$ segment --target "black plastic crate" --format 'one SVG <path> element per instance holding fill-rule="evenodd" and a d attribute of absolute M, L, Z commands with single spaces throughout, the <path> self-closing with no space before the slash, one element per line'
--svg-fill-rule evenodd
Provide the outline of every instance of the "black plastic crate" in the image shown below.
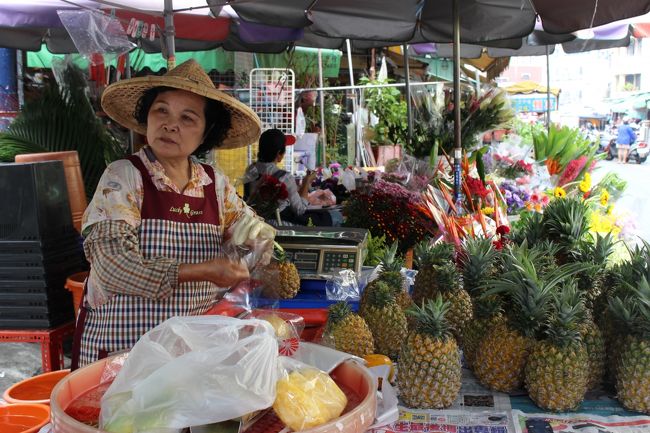
<path fill-rule="evenodd" d="M 45 282 L 49 285 L 56 285 L 60 283 L 64 283 L 68 276 L 86 269 L 82 262 L 77 263 L 66 263 L 59 266 L 50 266 L 46 269 L 41 267 L 0 267 L 0 288 L 7 287 L 1 281 L 25 281 L 34 282 L 38 281 Z"/>
<path fill-rule="evenodd" d="M 64 288 L 57 290 L 53 290 L 49 292 L 32 293 L 10 292 L 0 292 L 0 308 L 7 307 L 27 307 L 51 309 L 55 309 L 59 307 L 66 307 L 71 304 L 72 298 L 72 294 Z"/>
<path fill-rule="evenodd" d="M 0 268 L 41 268 L 47 271 L 51 269 L 59 269 L 66 266 L 80 266 L 84 265 L 85 261 L 82 255 L 77 251 L 72 251 L 56 256 L 46 257 L 36 254 L 24 254 L 0 255 Z"/>
<path fill-rule="evenodd" d="M 6 318 L 0 317 L 0 329 L 45 329 L 54 328 L 73 320 L 73 316 L 68 317 L 68 315 L 61 315 L 57 316 L 44 316 L 26 319 Z"/>
<path fill-rule="evenodd" d="M 72 251 L 76 251 L 83 255 L 82 239 L 77 232 L 49 241 L 0 241 L 0 256 L 6 255 L 25 254 L 34 254 L 39 255 L 45 258 L 52 256 L 57 256 Z"/>
<path fill-rule="evenodd" d="M 74 231 L 63 165 L 62 161 L 45 161 L 47 162 L 0 164 L 0 196 L 2 200 L 0 207 L 0 240 L 11 241 L 29 241 L 57 239 L 67 236 Z"/>

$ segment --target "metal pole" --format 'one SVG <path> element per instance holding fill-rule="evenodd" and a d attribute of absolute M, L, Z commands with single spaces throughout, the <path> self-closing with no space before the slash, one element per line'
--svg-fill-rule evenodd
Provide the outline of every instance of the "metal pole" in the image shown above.
<path fill-rule="evenodd" d="M 459 0 L 453 0 L 453 4 L 452 13 L 454 22 L 453 25 L 454 40 L 453 44 L 453 63 L 454 67 L 453 74 L 454 110 L 454 203 L 460 202 L 461 178 L 461 160 L 462 154 L 461 131 L 461 119 L 460 104 L 461 100 L 460 89 L 460 25 Z"/>
<path fill-rule="evenodd" d="M 16 50 L 16 73 L 17 89 L 18 105 L 17 109 L 19 110 L 23 107 L 24 103 L 24 74 L 23 51 L 21 50 Z"/>
<path fill-rule="evenodd" d="M 550 67 L 549 46 L 547 45 L 545 46 L 546 52 L 546 61 L 547 83 L 547 104 L 546 123 L 547 133 L 550 133 L 550 121 L 551 105 L 550 100 L 551 102 L 550 93 Z"/>
<path fill-rule="evenodd" d="M 407 85 L 404 83 L 387 83 L 385 84 L 367 84 L 362 86 L 358 85 L 346 86 L 333 86 L 323 87 L 301 88 L 294 89 L 294 91 L 299 93 L 306 91 L 319 91 L 323 90 L 326 91 L 349 90 L 376 88 L 400 87 L 404 87 Z M 416 82 L 410 83 L 410 86 L 413 87 L 417 86 L 445 84 L 445 81 L 429 81 L 425 82 Z"/>
<path fill-rule="evenodd" d="M 326 136 L 325 113 L 324 92 L 321 90 L 319 93 L 320 110 L 321 128 L 322 150 L 321 162 L 322 166 L 326 166 L 326 151 L 327 141 Z M 322 53 L 322 49 L 318 48 L 318 53 L 319 79 L 319 85 L 322 89 L 323 85 L 323 72 Z"/>
<path fill-rule="evenodd" d="M 348 64 L 349 76 L 350 84 L 352 88 L 354 93 L 353 104 L 353 117 L 355 124 L 355 147 L 358 152 L 363 166 L 367 165 L 364 152 L 362 140 L 359 140 L 360 133 L 359 124 L 357 104 L 357 97 L 356 88 L 354 85 L 354 80 L 352 60 L 351 47 L 350 40 L 346 38 L 346 44 Z"/>
<path fill-rule="evenodd" d="M 164 21 L 165 25 L 164 34 L 166 50 L 167 65 L 167 69 L 170 70 L 176 66 L 175 53 L 175 32 L 173 18 L 174 11 L 173 10 L 173 0 L 164 0 Z"/>
<path fill-rule="evenodd" d="M 403 56 L 405 67 L 405 95 L 407 107 L 407 128 L 408 132 L 406 144 L 410 146 L 412 140 L 413 130 L 411 103 L 410 84 L 410 71 L 409 66 L 408 45 L 404 43 L 402 47 L 403 52 Z"/>

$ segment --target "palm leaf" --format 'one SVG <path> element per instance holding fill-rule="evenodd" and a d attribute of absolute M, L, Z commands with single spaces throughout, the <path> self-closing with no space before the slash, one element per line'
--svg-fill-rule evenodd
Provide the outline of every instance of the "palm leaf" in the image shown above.
<path fill-rule="evenodd" d="M 86 93 L 85 80 L 80 70 L 73 66 L 68 66 L 63 75 L 62 90 L 55 83 L 45 88 L 43 97 L 27 102 L 6 133 L 0 135 L 0 159 L 11 162 L 16 155 L 22 153 L 67 151 L 74 150 L 78 152 L 87 198 L 91 199 L 101 176 L 108 163 L 123 156 L 125 152 L 116 138 L 110 133 L 96 116 Z"/>

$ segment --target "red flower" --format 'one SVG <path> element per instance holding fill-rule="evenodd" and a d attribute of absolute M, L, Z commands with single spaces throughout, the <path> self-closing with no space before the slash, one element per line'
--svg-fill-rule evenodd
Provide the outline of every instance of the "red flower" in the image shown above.
<path fill-rule="evenodd" d="M 465 181 L 469 190 L 471 194 L 482 198 L 484 199 L 488 196 L 489 192 L 485 187 L 482 181 L 479 179 L 474 178 L 470 176 L 467 176 Z"/>
<path fill-rule="evenodd" d="M 508 226 L 504 225 L 500 225 L 496 230 L 496 233 L 501 236 L 506 235 L 509 233 L 510 233 L 510 229 Z"/>

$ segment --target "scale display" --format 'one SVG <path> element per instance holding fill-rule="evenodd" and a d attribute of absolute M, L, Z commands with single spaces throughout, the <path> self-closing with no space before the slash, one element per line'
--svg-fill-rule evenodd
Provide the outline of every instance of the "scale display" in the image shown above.
<path fill-rule="evenodd" d="M 286 255 L 296 266 L 301 277 L 306 278 L 324 279 L 341 269 L 350 269 L 360 273 L 365 256 L 367 244 L 367 230 L 353 228 L 293 227 L 288 230 L 278 230 L 276 240 L 285 250 Z"/>

